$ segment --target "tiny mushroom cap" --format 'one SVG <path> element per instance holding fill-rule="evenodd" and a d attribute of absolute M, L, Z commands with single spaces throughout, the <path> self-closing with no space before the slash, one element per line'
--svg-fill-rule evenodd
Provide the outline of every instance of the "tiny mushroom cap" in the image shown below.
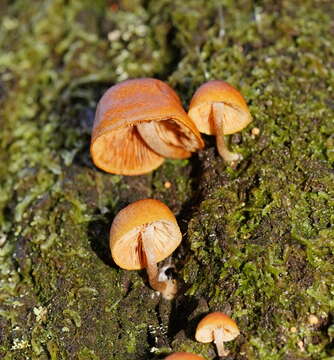
<path fill-rule="evenodd" d="M 161 165 L 165 157 L 178 158 L 186 158 L 199 148 L 203 147 L 203 142 L 197 129 L 184 110 L 178 96 L 172 88 L 160 80 L 149 78 L 143 78 L 124 81 L 108 89 L 98 103 L 92 132 L 91 149 L 91 155 L 96 166 L 110 173 L 129 175 L 137 175 L 146 173 Z"/>
<path fill-rule="evenodd" d="M 195 354 L 184 352 L 176 352 L 166 357 L 165 360 L 205 360 L 203 357 Z"/>
<path fill-rule="evenodd" d="M 237 325 L 234 320 L 225 314 L 221 312 L 214 312 L 209 314 L 202 319 L 197 326 L 195 337 L 197 341 L 204 343 L 208 343 L 214 341 L 217 347 L 219 357 L 220 356 L 225 356 L 229 353 L 224 349 L 223 342 L 227 342 L 232 340 L 237 337 L 240 333 Z"/>
<path fill-rule="evenodd" d="M 224 143 L 223 136 L 235 133 L 240 131 L 248 125 L 251 121 L 251 115 L 247 105 L 243 97 L 237 89 L 225 82 L 217 80 L 213 80 L 206 83 L 199 87 L 192 98 L 188 113 L 189 116 L 196 125 L 200 132 L 210 135 L 216 135 L 217 141 L 217 147 L 220 154 L 226 161 L 234 161 L 240 159 L 240 155 L 229 152 Z"/>
<path fill-rule="evenodd" d="M 146 268 L 150 284 L 152 288 L 162 293 L 163 297 L 167 299 L 171 299 L 175 296 L 177 289 L 176 280 L 170 279 L 160 280 L 157 263 L 168 257 L 178 246 L 182 240 L 182 236 L 175 217 L 169 208 L 160 201 L 152 199 L 144 199 L 133 203 L 121 210 L 116 216 L 113 221 L 110 232 L 110 244 L 112 256 L 116 264 L 125 269 L 130 270 L 134 270 Z"/>

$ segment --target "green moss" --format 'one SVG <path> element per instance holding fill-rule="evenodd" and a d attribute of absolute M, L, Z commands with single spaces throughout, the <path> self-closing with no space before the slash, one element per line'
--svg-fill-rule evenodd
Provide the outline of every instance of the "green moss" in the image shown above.
<path fill-rule="evenodd" d="M 99 357 L 96 356 L 93 351 L 85 347 L 79 353 L 78 358 L 81 360 L 99 360 Z"/>
<path fill-rule="evenodd" d="M 225 311 L 238 321 L 242 335 L 227 346 L 232 358 L 263 359 L 299 358 L 326 359 L 333 357 L 334 212 L 333 139 L 333 44 L 331 24 L 333 9 L 327 0 L 249 2 L 245 0 L 175 1 L 95 1 L 67 2 L 63 0 L 35 1 L 18 0 L 0 5 L 1 21 L 0 44 L 1 127 L 0 142 L 0 318 L 1 334 L 0 357 L 6 359 L 124 359 L 159 358 L 176 350 L 196 352 L 211 360 L 216 357 L 213 345 L 196 343 L 194 339 L 196 324 L 205 313 L 215 310 Z M 190 159 L 179 161 L 167 160 L 155 173 L 131 178 L 107 174 L 94 168 L 89 155 L 90 132 L 97 100 L 110 85 L 128 78 L 146 76 L 157 77 L 168 81 L 180 94 L 186 107 L 196 87 L 208 79 L 221 79 L 231 82 L 244 93 L 253 115 L 253 123 L 241 133 L 231 136 L 231 148 L 241 153 L 244 159 L 236 169 L 229 168 L 216 154 L 213 137 L 205 137 L 208 146 Z M 170 206 L 177 216 L 184 236 L 183 244 L 173 258 L 181 281 L 181 293 L 173 304 L 166 304 L 148 287 L 145 273 L 123 271 L 112 264 L 107 234 L 113 217 L 126 204 L 144 197 L 158 198 Z M 251 135 L 252 126 L 260 129 L 260 136 Z M 317 316 L 318 323 L 310 324 L 310 314 Z"/>

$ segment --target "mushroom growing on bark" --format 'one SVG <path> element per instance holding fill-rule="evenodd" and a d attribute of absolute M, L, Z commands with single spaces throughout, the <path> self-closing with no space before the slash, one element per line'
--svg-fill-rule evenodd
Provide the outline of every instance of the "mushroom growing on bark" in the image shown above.
<path fill-rule="evenodd" d="M 184 352 L 176 352 L 178 353 L 174 353 L 166 357 L 165 360 L 205 360 L 203 357 L 195 354 Z"/>
<path fill-rule="evenodd" d="M 230 152 L 225 144 L 224 135 L 232 134 L 240 131 L 248 125 L 251 121 L 251 115 L 247 105 L 242 95 L 234 87 L 223 81 L 214 80 L 206 83 L 199 87 L 192 98 L 188 113 L 189 116 L 196 125 L 200 132 L 210 135 L 216 135 L 216 140 L 217 148 L 220 155 L 226 162 L 233 162 L 242 158 L 240 154 Z"/>
<path fill-rule="evenodd" d="M 197 326 L 195 337 L 197 341 L 204 343 L 208 343 L 213 341 L 216 345 L 218 354 L 220 357 L 227 356 L 229 352 L 224 349 L 224 343 L 232 340 L 237 337 L 240 333 L 238 327 L 232 318 L 221 312 L 214 312 L 209 314 L 202 319 Z"/>
<path fill-rule="evenodd" d="M 177 291 L 177 285 L 176 280 L 167 278 L 164 280 L 159 279 L 159 273 L 157 263 L 168 257 L 178 246 L 182 240 L 182 236 L 174 215 L 168 207 L 160 201 L 152 199 L 144 199 L 133 203 L 121 210 L 116 216 L 113 221 L 110 232 L 110 244 L 112 256 L 116 264 L 124 269 L 131 270 L 136 270 L 146 268 L 150 285 L 155 290 L 159 291 L 163 297 L 169 300 L 173 299 Z"/>
<path fill-rule="evenodd" d="M 197 149 L 202 148 L 204 144 L 199 132 L 184 110 L 178 96 L 174 90 L 165 83 L 159 80 L 150 78 L 126 80 L 113 86 L 107 90 L 98 103 L 92 132 L 91 149 L 92 158 L 96 166 L 110 173 L 129 175 L 137 175 L 146 173 L 160 166 L 166 157 L 180 159 L 189 157 Z"/>

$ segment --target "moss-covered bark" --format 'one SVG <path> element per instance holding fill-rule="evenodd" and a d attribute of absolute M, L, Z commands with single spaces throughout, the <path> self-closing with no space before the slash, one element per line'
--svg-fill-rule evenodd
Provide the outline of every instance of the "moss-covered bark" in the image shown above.
<path fill-rule="evenodd" d="M 267 1 L 191 0 L 113 1 L 18 0 L 1 2 L 0 61 L 0 147 L 0 358 L 8 359 L 158 359 L 175 350 L 196 352 L 211 360 L 216 356 L 213 345 L 195 343 L 194 330 L 199 319 L 208 311 L 221 310 L 231 315 L 239 325 L 242 333 L 229 347 L 231 359 L 331 359 L 334 355 L 334 228 L 334 134 L 333 73 L 334 57 L 333 6 L 330 0 Z M 97 100 L 108 86 L 125 79 L 144 76 L 157 77 L 167 81 L 177 90 L 186 106 L 197 86 L 209 79 L 224 79 L 244 92 L 253 116 L 253 123 L 240 134 L 231 136 L 231 147 L 245 158 L 236 169 L 230 169 L 218 156 L 212 138 L 206 137 L 207 148 L 186 161 L 168 161 L 154 173 L 145 176 L 125 177 L 103 173 L 94 167 L 89 156 L 90 130 Z M 173 257 L 182 285 L 181 294 L 171 303 L 161 300 L 148 286 L 145 273 L 120 271 L 111 260 L 108 244 L 108 232 L 114 214 L 131 201 L 147 197 L 158 198 L 170 206 L 176 214 L 184 235 L 184 242 Z M 260 128 L 260 136 L 252 136 L 252 127 Z M 165 180 L 171 182 L 171 189 L 164 186 Z"/>

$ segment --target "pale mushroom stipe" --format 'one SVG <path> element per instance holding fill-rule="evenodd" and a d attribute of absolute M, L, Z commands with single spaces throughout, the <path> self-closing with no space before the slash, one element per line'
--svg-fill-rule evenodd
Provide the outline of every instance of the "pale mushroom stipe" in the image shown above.
<path fill-rule="evenodd" d="M 168 278 L 164 280 L 160 279 L 157 263 L 168 257 L 179 245 L 182 239 L 182 235 L 174 215 L 168 207 L 160 201 L 152 199 L 144 199 L 133 203 L 127 206 L 117 214 L 113 221 L 110 232 L 110 245 L 112 256 L 116 264 L 124 269 L 131 270 L 137 270 L 146 268 L 150 285 L 155 290 L 160 292 L 164 298 L 169 300 L 173 299 L 177 291 L 177 284 L 176 280 Z"/>
<path fill-rule="evenodd" d="M 216 345 L 218 354 L 220 357 L 227 356 L 229 352 L 224 349 L 224 343 L 232 340 L 237 337 L 240 333 L 237 325 L 234 320 L 225 314 L 221 312 L 214 312 L 209 314 L 202 319 L 197 326 L 195 337 L 197 341 L 204 343 L 209 343 L 213 341 Z"/>
<path fill-rule="evenodd" d="M 91 148 L 91 155 L 95 165 L 106 172 L 127 175 L 138 175 L 148 173 L 161 165 L 165 157 L 177 159 L 190 158 L 191 153 L 203 147 L 204 143 L 197 128 L 184 110 L 177 94 L 170 86 L 160 80 L 149 78 L 137 79 L 127 80 L 111 87 L 104 93 L 97 106 L 92 133 Z"/>
<path fill-rule="evenodd" d="M 189 117 L 193 120 L 200 132 L 209 135 L 215 135 L 216 139 L 217 149 L 220 155 L 226 161 L 232 163 L 242 159 L 240 154 L 230 152 L 225 143 L 224 135 L 232 134 L 240 131 L 248 125 L 251 121 L 251 115 L 247 105 L 243 97 L 237 89 L 225 82 L 217 80 L 212 80 L 200 86 L 195 93 L 191 101 L 188 113 Z"/>

